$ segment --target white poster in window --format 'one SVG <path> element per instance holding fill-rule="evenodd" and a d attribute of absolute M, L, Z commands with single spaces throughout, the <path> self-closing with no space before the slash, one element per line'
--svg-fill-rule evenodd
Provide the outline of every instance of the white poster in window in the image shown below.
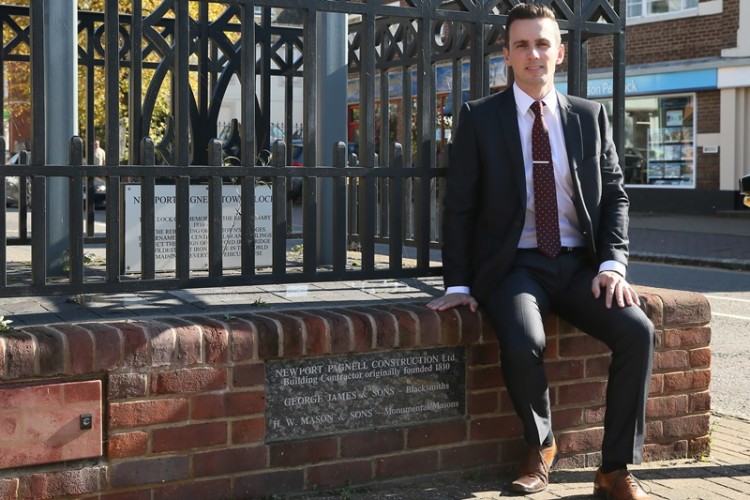
<path fill-rule="evenodd" d="M 156 271 L 174 271 L 176 267 L 176 216 L 175 187 L 171 185 L 156 185 L 154 199 L 155 223 L 154 246 Z M 241 268 L 241 200 L 240 187 L 235 185 L 223 185 L 222 190 L 222 261 L 224 270 Z M 208 185 L 191 185 L 189 193 L 190 249 L 190 270 L 208 270 Z M 126 185 L 124 193 L 125 261 L 125 272 L 140 272 L 141 268 L 141 185 Z M 269 185 L 256 185 L 255 190 L 255 267 L 272 266 L 272 191 Z"/>
<path fill-rule="evenodd" d="M 682 110 L 666 110 L 666 124 L 668 127 L 679 126 L 681 127 L 683 123 L 683 114 Z"/>

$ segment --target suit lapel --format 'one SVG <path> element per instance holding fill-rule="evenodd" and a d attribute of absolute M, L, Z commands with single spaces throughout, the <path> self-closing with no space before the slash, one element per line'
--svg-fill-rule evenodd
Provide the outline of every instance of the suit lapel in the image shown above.
<path fill-rule="evenodd" d="M 526 184 L 525 171 L 518 122 L 516 104 L 512 87 L 507 87 L 509 88 L 499 94 L 497 110 L 499 117 L 499 121 L 503 136 L 508 147 L 510 158 L 510 169 L 516 180 L 518 190 L 523 207 L 524 212 L 526 209 Z"/>
<path fill-rule="evenodd" d="M 579 115 L 571 110 L 572 107 L 570 102 L 565 95 L 558 92 L 558 99 L 561 116 L 561 121 L 564 133 L 571 174 L 575 180 L 578 176 L 577 172 L 579 164 L 583 158 L 583 147 L 582 140 L 583 140 Z"/>

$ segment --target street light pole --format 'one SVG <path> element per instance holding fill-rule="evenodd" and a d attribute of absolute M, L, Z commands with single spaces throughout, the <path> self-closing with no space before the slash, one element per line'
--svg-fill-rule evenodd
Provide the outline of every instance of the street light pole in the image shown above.
<path fill-rule="evenodd" d="M 77 66 L 76 62 L 77 50 L 77 0 L 44 0 L 44 52 L 45 80 L 44 91 L 45 95 L 46 151 L 46 163 L 53 165 L 63 165 L 69 163 L 69 146 L 71 138 L 77 134 Z M 48 276 L 64 276 L 65 256 L 69 249 L 69 182 L 67 178 L 57 177 L 50 177 L 47 183 L 47 205 L 46 216 L 47 238 L 47 256 L 46 267 Z"/>

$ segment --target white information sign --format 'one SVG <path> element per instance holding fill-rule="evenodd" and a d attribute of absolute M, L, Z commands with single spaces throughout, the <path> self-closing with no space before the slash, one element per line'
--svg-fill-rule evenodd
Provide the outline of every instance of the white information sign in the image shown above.
<path fill-rule="evenodd" d="M 174 271 L 176 267 L 176 205 L 175 186 L 157 185 L 155 189 L 154 205 L 155 211 L 155 271 Z M 222 252 L 224 269 L 241 268 L 241 200 L 240 187 L 235 185 L 224 185 L 222 191 Z M 208 270 L 208 205 L 209 197 L 207 185 L 190 185 L 190 268 L 194 270 Z M 124 195 L 125 207 L 124 214 L 125 236 L 125 272 L 141 272 L 141 187 L 137 185 L 126 185 Z M 257 185 L 255 189 L 255 267 L 272 266 L 272 191 L 269 185 Z"/>

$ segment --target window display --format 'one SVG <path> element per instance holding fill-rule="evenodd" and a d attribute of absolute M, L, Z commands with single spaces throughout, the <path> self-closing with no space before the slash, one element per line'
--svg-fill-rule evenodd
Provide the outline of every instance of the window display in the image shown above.
<path fill-rule="evenodd" d="M 625 150 L 621 163 L 626 185 L 641 185 L 695 187 L 695 153 L 694 94 L 657 97 L 630 97 L 625 99 Z M 611 118 L 611 101 L 605 103 Z"/>

